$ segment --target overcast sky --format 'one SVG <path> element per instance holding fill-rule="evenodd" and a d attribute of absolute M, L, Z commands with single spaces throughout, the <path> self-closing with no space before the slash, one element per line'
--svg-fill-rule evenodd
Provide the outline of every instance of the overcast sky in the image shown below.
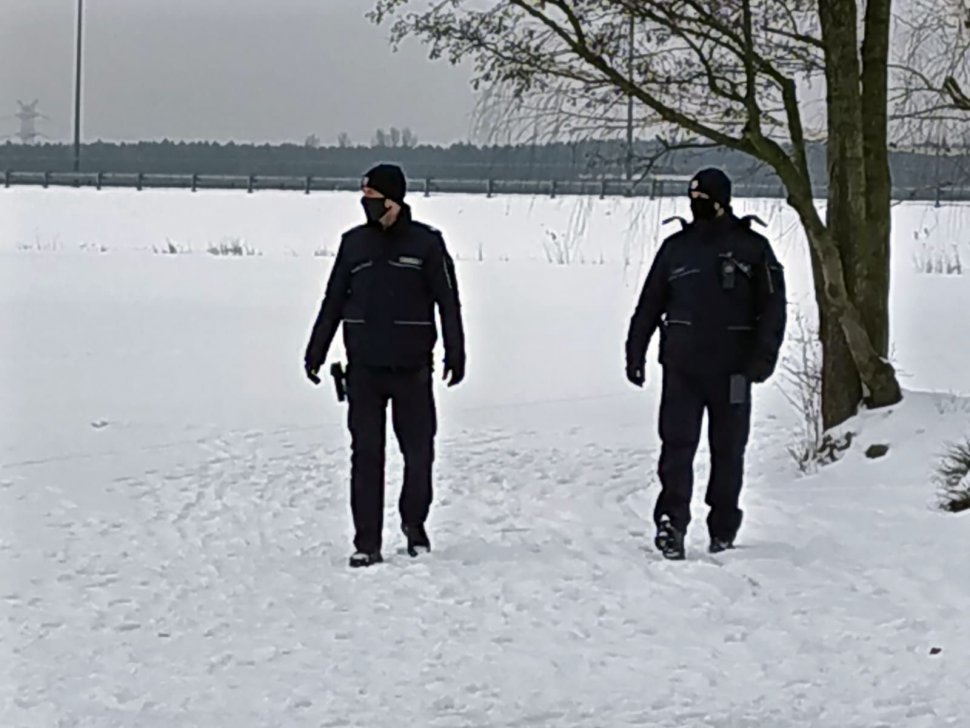
<path fill-rule="evenodd" d="M 87 139 L 208 139 L 248 141 L 301 141 L 312 132 L 329 144 L 344 130 L 356 141 L 369 142 L 378 127 L 410 127 L 422 141 L 445 143 L 469 138 L 475 99 L 466 70 L 427 60 L 425 49 L 415 43 L 395 54 L 387 41 L 388 28 L 371 25 L 363 16 L 372 0 L 85 0 L 84 91 L 83 135 Z M 3 118 L 17 112 L 16 100 L 41 99 L 38 108 L 52 119 L 38 122 L 38 129 L 56 139 L 72 138 L 74 38 L 77 0 L 0 0 L 0 138 L 17 130 L 17 119 Z"/>

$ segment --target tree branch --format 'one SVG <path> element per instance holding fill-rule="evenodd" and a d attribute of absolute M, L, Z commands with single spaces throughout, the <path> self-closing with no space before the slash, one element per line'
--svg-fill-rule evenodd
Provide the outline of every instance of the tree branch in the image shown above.
<path fill-rule="evenodd" d="M 763 137 L 761 122 L 761 110 L 758 103 L 756 82 L 757 72 L 755 65 L 755 57 L 754 42 L 752 30 L 752 20 L 750 0 L 742 0 L 744 47 L 744 57 L 743 61 L 746 81 L 746 87 L 744 103 L 748 116 L 748 122 L 746 126 L 746 131 L 759 137 Z"/>
<path fill-rule="evenodd" d="M 948 76 L 944 81 L 942 89 L 947 95 L 955 107 L 962 111 L 970 111 L 970 97 L 964 91 L 956 79 L 952 76 Z"/>
<path fill-rule="evenodd" d="M 746 99 L 738 92 L 722 88 L 719 81 L 729 84 L 734 84 L 730 80 L 721 78 L 719 79 L 714 70 L 709 59 L 709 55 L 704 53 L 703 49 L 686 34 L 679 30 L 675 31 L 677 35 L 694 53 L 704 69 L 710 90 L 716 95 L 726 99 L 743 105 Z"/>
<path fill-rule="evenodd" d="M 779 28 L 765 27 L 764 29 L 767 33 L 780 36 L 806 45 L 818 50 L 824 51 L 824 45 L 820 39 L 805 34 L 784 30 Z"/>
<path fill-rule="evenodd" d="M 728 135 L 693 119 L 663 103 L 652 94 L 648 93 L 610 65 L 605 59 L 569 35 L 563 27 L 539 9 L 534 7 L 525 0 L 509 0 L 511 4 L 519 8 L 552 31 L 578 56 L 598 70 L 622 92 L 640 100 L 666 121 L 682 127 L 724 146 L 744 151 L 751 151 L 750 145 L 745 140 Z M 562 8 L 562 0 L 549 0 L 549 4 Z"/>

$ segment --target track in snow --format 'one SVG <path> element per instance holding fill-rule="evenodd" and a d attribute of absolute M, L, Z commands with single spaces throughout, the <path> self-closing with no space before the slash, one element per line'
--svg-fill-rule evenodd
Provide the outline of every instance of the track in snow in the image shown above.
<path fill-rule="evenodd" d="M 552 447 L 538 439 L 493 431 L 442 444 L 430 557 L 414 561 L 402 553 L 395 513 L 399 460 L 390 459 L 385 565 L 357 572 L 346 568 L 350 540 L 345 451 L 318 449 L 305 434 L 238 434 L 208 440 L 182 464 L 111 483 L 113 495 L 130 503 L 130 516 L 86 516 L 66 499 L 46 514 L 42 572 L 19 570 L 0 595 L 6 617 L 5 647 L 14 655 L 1 716 L 4 726 L 351 725 L 514 726 L 646 725 L 657 726 L 950 725 L 959 712 L 960 678 L 925 656 L 935 625 L 908 615 L 932 601 L 941 617 L 958 618 L 962 594 L 939 589 L 940 573 L 864 540 L 850 525 L 872 507 L 863 495 L 855 501 L 819 489 L 806 509 L 804 489 L 754 480 L 746 491 L 747 522 L 739 550 L 714 558 L 704 555 L 703 521 L 698 501 L 686 563 L 666 563 L 649 548 L 653 453 L 569 442 Z M 15 567 L 24 555 L 4 544 L 5 557 Z M 882 529 L 889 538 L 895 521 L 884 512 Z"/>

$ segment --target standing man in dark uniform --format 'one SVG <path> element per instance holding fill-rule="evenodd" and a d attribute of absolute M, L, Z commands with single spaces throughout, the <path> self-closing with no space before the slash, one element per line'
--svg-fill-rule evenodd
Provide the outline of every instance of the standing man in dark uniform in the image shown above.
<path fill-rule="evenodd" d="M 707 410 L 711 468 L 706 497 L 710 509 L 707 522 L 712 554 L 732 547 L 743 517 L 739 504 L 751 410 L 751 384 L 764 382 L 774 373 L 786 323 L 785 275 L 766 238 L 750 230 L 750 219 L 737 219 L 731 208 L 731 182 L 721 170 L 705 168 L 690 181 L 689 193 L 694 221 L 662 243 L 649 272 L 629 328 L 626 344 L 626 373 L 629 381 L 640 388 L 644 385 L 646 351 L 654 332 L 660 327 L 660 362 L 664 368 L 659 428 L 662 445 L 658 471 L 662 489 L 653 511 L 657 532 L 654 544 L 668 560 L 685 558 L 684 539 L 689 524 L 693 482 L 693 462 L 700 438 L 703 413 Z"/>
<path fill-rule="evenodd" d="M 367 222 L 344 233 L 305 355 L 305 374 L 316 383 L 339 324 L 343 323 L 344 342 L 348 359 L 347 392 L 352 443 L 351 508 L 356 532 L 351 567 L 369 566 L 382 561 L 386 409 L 391 404 L 393 428 L 403 454 L 405 471 L 398 507 L 410 555 L 431 549 L 425 526 L 432 500 L 432 471 L 437 424 L 433 388 L 433 352 L 437 339 L 435 304 L 440 312 L 444 343 L 444 376 L 452 387 L 463 380 L 465 372 L 465 351 L 461 307 L 453 263 L 440 232 L 413 219 L 405 201 L 406 179 L 400 167 L 381 164 L 369 171 L 362 181 L 362 204 Z"/>

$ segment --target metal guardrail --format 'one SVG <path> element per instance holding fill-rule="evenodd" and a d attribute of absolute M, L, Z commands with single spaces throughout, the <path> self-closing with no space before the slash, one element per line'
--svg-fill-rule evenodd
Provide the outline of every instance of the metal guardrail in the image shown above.
<path fill-rule="evenodd" d="M 113 188 L 207 190 L 244 190 L 250 193 L 263 190 L 292 191 L 308 193 L 322 191 L 357 191 L 360 185 L 360 178 L 310 176 L 230 175 L 95 172 L 29 172 L 7 171 L 2 173 L 2 185 L 7 188 L 15 186 L 91 188 L 98 190 Z M 563 180 L 524 180 L 419 178 L 411 181 L 412 188 L 425 195 L 436 193 L 457 193 L 494 195 L 503 194 L 521 194 L 551 196 L 566 195 L 596 196 L 659 197 L 684 194 L 689 176 L 659 175 L 632 182 L 617 179 Z M 776 185 L 761 185 L 751 196 L 781 196 L 785 191 Z"/>
<path fill-rule="evenodd" d="M 17 186 L 89 188 L 99 190 L 116 188 L 143 189 L 219 190 L 241 190 L 250 193 L 264 190 L 301 192 L 306 193 L 328 191 L 358 191 L 360 178 L 309 176 L 238 175 L 93 172 L 28 172 L 4 171 L 0 180 L 4 188 Z M 453 194 L 484 194 L 489 197 L 501 194 L 518 194 L 555 197 L 559 196 L 638 197 L 654 198 L 684 195 L 689 176 L 657 175 L 633 182 L 618 179 L 562 180 L 541 181 L 537 180 L 457 179 L 418 178 L 410 183 L 413 189 L 429 197 L 432 193 Z M 936 186 L 921 188 L 893 188 L 893 200 L 936 201 L 970 201 L 970 186 Z M 735 196 L 741 198 L 787 198 L 787 193 L 781 184 L 746 182 L 738 179 L 733 187 Z M 816 186 L 813 193 L 818 200 L 828 196 L 824 187 Z"/>

